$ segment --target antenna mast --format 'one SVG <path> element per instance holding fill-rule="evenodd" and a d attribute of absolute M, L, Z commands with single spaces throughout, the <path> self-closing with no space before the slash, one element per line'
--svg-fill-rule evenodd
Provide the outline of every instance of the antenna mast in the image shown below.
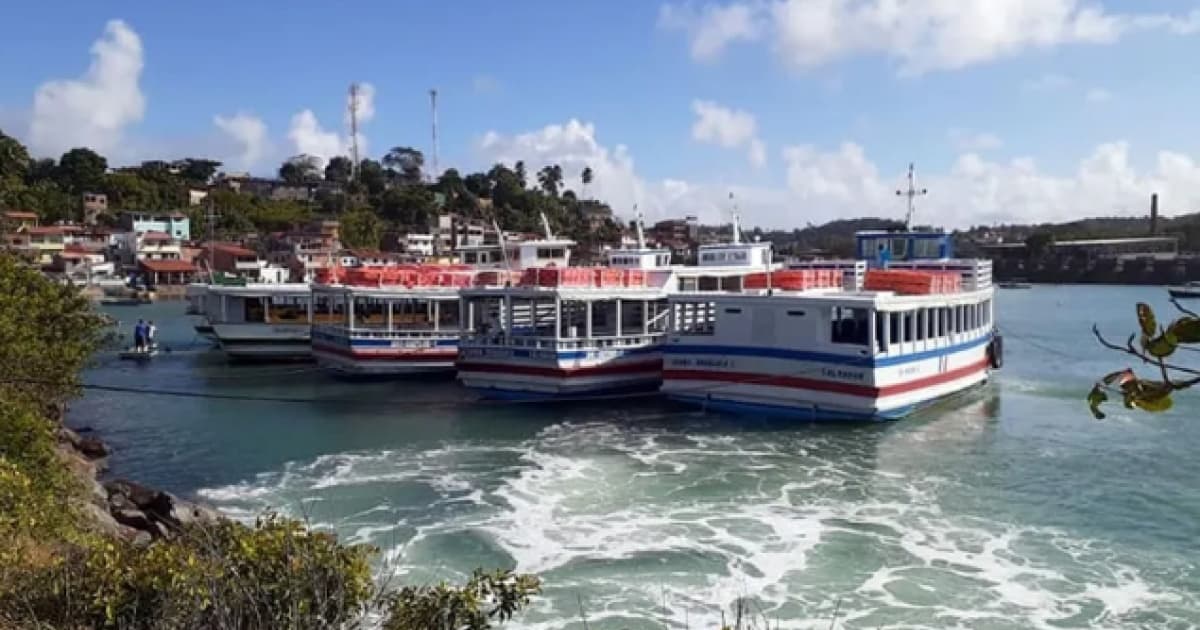
<path fill-rule="evenodd" d="M 358 126 L 359 88 L 358 83 L 351 83 L 349 90 L 349 101 L 348 106 L 349 112 L 352 161 L 351 172 L 351 179 L 356 180 L 357 178 L 360 160 L 358 138 Z"/>
<path fill-rule="evenodd" d="M 438 164 L 438 129 L 437 106 L 437 89 L 429 89 L 431 113 L 432 151 L 432 159 L 431 163 L 432 167 L 431 179 L 436 180 L 440 175 Z"/>
<path fill-rule="evenodd" d="M 928 190 L 924 188 L 916 189 L 915 168 L 914 163 L 910 163 L 907 175 L 907 180 L 908 186 L 907 190 L 897 190 L 895 195 L 906 197 L 907 209 L 904 225 L 906 231 L 910 230 L 915 208 L 914 201 L 917 196 L 923 196 L 928 194 Z"/>

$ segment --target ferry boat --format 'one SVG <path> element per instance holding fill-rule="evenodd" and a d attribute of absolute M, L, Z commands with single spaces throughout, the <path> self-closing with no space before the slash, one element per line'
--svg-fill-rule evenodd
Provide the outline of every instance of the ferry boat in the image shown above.
<path fill-rule="evenodd" d="M 418 265 L 387 269 L 347 269 L 342 275 L 313 285 L 314 298 L 321 307 L 322 322 L 313 326 L 311 350 L 320 367 L 345 375 L 376 376 L 453 371 L 461 325 L 459 289 L 472 283 L 476 275 L 469 268 L 433 265 Z"/>
<path fill-rule="evenodd" d="M 231 283 L 210 285 L 206 293 L 204 311 L 213 336 L 224 353 L 232 359 L 269 361 L 308 360 L 312 358 L 310 339 L 314 308 L 311 287 L 306 283 Z"/>
<path fill-rule="evenodd" d="M 1169 295 L 1174 298 L 1200 298 L 1200 281 L 1192 281 L 1183 285 L 1170 287 L 1168 289 Z"/>
<path fill-rule="evenodd" d="M 776 414 L 814 420 L 839 419 L 897 419 L 938 400 L 987 381 L 991 369 L 1001 366 L 1001 345 L 995 333 L 991 261 L 954 259 L 950 235 L 937 231 L 871 232 L 856 234 L 859 260 L 804 263 L 781 273 L 777 287 L 711 296 L 675 295 L 668 299 L 671 321 L 665 345 L 663 391 L 668 397 L 714 409 L 759 414 Z M 810 287 L 811 274 L 832 269 L 842 274 L 842 287 Z M 868 259 L 872 253 L 883 251 L 889 255 Z"/>
<path fill-rule="evenodd" d="M 666 301 L 670 293 L 741 291 L 743 278 L 753 270 L 772 269 L 769 244 L 740 242 L 735 220 L 734 243 L 701 246 L 698 253 L 699 267 L 671 266 L 670 251 L 648 248 L 638 222 L 638 247 L 609 251 L 605 267 L 569 267 L 569 240 L 549 256 L 529 260 L 514 286 L 464 289 L 462 293 L 466 326 L 459 348 L 458 377 L 463 384 L 486 397 L 518 399 L 562 398 L 654 389 L 662 382 L 661 343 L 667 333 L 670 313 Z"/>

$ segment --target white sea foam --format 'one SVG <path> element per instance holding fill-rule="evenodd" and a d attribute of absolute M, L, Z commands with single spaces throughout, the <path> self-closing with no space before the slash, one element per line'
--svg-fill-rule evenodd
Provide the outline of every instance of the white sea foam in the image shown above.
<path fill-rule="evenodd" d="M 943 511 L 943 495 L 964 490 L 953 477 L 882 468 L 875 444 L 818 433 L 790 433 L 777 442 L 774 435 L 702 434 L 606 423 L 552 425 L 524 444 L 493 447 L 486 444 L 448 445 L 436 448 L 327 455 L 234 485 L 202 491 L 202 497 L 247 515 L 257 506 L 280 506 L 288 501 L 377 484 L 422 484 L 436 497 L 432 506 L 393 506 L 383 491 L 378 504 L 323 523 L 353 541 L 383 542 L 390 534 L 398 538 L 385 549 L 382 562 L 401 576 L 429 574 L 421 562 L 435 541 L 476 532 L 513 560 L 519 570 L 540 573 L 547 581 L 546 596 L 521 625 L 530 628 L 561 628 L 563 616 L 576 616 L 582 598 L 591 629 L 641 627 L 664 621 L 674 627 L 716 627 L 721 609 L 738 597 L 749 597 L 783 628 L 827 628 L 836 605 L 843 627 L 945 628 L 1120 628 L 1144 625 L 1139 616 L 1154 611 L 1183 628 L 1200 623 L 1200 617 L 1179 618 L 1180 611 L 1200 609 L 1200 598 L 1141 572 L 1134 557 L 1100 541 L 1073 537 L 1066 532 Z M 953 440 L 974 432 L 951 425 L 912 427 L 895 446 L 922 434 L 928 441 Z M 474 566 L 472 557 L 440 557 L 444 577 L 459 577 Z"/>

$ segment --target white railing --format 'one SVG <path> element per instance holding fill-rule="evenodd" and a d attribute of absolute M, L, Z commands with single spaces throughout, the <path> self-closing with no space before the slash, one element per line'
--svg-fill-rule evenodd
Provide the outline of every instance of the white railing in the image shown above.
<path fill-rule="evenodd" d="M 815 260 L 788 263 L 787 269 L 809 269 L 820 270 L 820 269 L 841 271 L 843 275 L 843 289 L 847 291 L 856 291 L 861 290 L 864 284 L 867 267 L 866 261 L 860 260 Z"/>
<path fill-rule="evenodd" d="M 962 278 L 962 291 L 969 291 L 983 290 L 992 286 L 992 264 L 991 260 L 969 259 L 948 259 L 946 260 L 926 260 L 891 262 L 888 267 L 894 269 L 905 269 L 929 271 L 946 271 L 959 273 Z"/>
<path fill-rule="evenodd" d="M 516 335 L 467 333 L 462 338 L 461 347 L 494 348 L 514 348 L 544 350 L 603 350 L 639 348 L 654 344 L 663 337 L 665 333 L 638 334 L 580 339 L 573 338 L 561 339 L 550 337 Z"/>

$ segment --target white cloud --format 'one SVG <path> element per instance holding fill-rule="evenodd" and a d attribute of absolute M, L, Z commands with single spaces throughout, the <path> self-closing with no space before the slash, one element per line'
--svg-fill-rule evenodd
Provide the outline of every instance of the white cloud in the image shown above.
<path fill-rule="evenodd" d="M 568 182 L 575 182 L 584 165 L 590 165 L 598 173 L 591 190 L 596 198 L 609 202 L 622 216 L 629 217 L 636 202 L 651 220 L 695 214 L 708 223 L 728 221 L 732 191 L 748 225 L 787 228 L 848 217 L 871 216 L 902 218 L 905 204 L 894 193 L 903 186 L 905 165 L 878 168 L 862 146 L 849 142 L 830 150 L 808 145 L 786 146 L 780 153 L 786 165 L 786 186 L 772 188 L 741 186 L 725 182 L 699 182 L 677 178 L 647 181 L 635 171 L 633 158 L 623 145 L 611 150 L 598 141 L 595 126 L 575 120 L 514 136 L 489 131 L 477 145 L 484 163 L 525 161 L 530 172 L 555 163 L 562 165 Z M 1088 216 L 1144 216 L 1151 192 L 1158 192 L 1168 212 L 1189 212 L 1200 208 L 1200 163 L 1186 154 L 1161 150 L 1151 168 L 1139 170 L 1130 160 L 1130 147 L 1125 141 L 1099 144 L 1071 173 L 1044 174 L 1029 157 L 992 162 L 973 152 L 962 153 L 944 173 L 918 173 L 929 194 L 918 202 L 915 221 L 953 228 L 992 223 L 1061 221 Z"/>
<path fill-rule="evenodd" d="M 743 110 L 733 110 L 711 101 L 694 100 L 691 106 L 696 117 L 691 130 L 692 138 L 699 142 L 714 144 L 728 149 L 745 148 L 748 152 L 748 158 L 753 165 L 761 167 L 766 163 L 766 145 L 757 135 L 757 122 L 753 115 Z"/>
<path fill-rule="evenodd" d="M 969 152 L 993 150 L 1003 147 L 1003 142 L 997 135 L 986 132 L 973 132 L 958 128 L 953 128 L 948 131 L 948 137 L 951 143 L 957 150 Z"/>
<path fill-rule="evenodd" d="M 856 55 L 880 55 L 897 61 L 903 74 L 956 69 L 1022 54 L 1034 49 L 1048 49 L 1071 44 L 1109 44 L 1136 30 L 1158 30 L 1184 35 L 1200 31 L 1200 10 L 1184 15 L 1110 13 L 1100 6 L 1075 0 L 744 0 L 720 6 L 707 5 L 700 13 L 688 7 L 666 6 L 660 11 L 660 24 L 682 28 L 690 35 L 692 56 L 705 61 L 717 57 L 732 41 L 757 39 L 765 29 L 772 34 L 775 48 L 787 64 L 807 69 Z"/>
<path fill-rule="evenodd" d="M 1097 104 L 1108 102 L 1112 99 L 1112 94 L 1107 90 L 1100 88 L 1091 88 L 1085 95 L 1085 99 L 1088 103 Z"/>
<path fill-rule="evenodd" d="M 126 127 L 141 120 L 145 110 L 145 100 L 139 82 L 144 63 L 142 43 L 137 33 L 120 19 L 107 22 L 103 35 L 91 46 L 92 62 L 85 74 L 77 79 L 51 80 L 39 86 L 35 94 L 30 125 L 30 146 L 35 155 L 56 156 L 73 147 L 85 146 L 102 153 L 118 147 Z"/>
<path fill-rule="evenodd" d="M 326 131 L 310 108 L 299 112 L 292 117 L 288 133 L 295 153 L 315 156 L 323 163 L 336 156 L 349 156 L 352 151 L 352 140 L 348 133 L 343 135 L 336 131 Z M 372 83 L 359 83 L 357 116 L 359 133 L 357 135 L 360 159 L 368 154 L 368 142 L 362 128 L 374 118 L 376 112 L 375 101 L 376 90 Z M 343 122 L 348 132 L 350 125 L 350 95 L 347 93 L 346 108 Z"/>
<path fill-rule="evenodd" d="M 707 5 L 698 11 L 691 5 L 676 6 L 664 5 L 660 8 L 659 21 L 660 28 L 685 31 L 691 39 L 691 56 L 698 61 L 710 61 L 719 56 L 730 43 L 737 41 L 751 41 L 757 39 L 763 30 L 762 18 L 756 6 L 735 3 L 727 6 Z"/>
<path fill-rule="evenodd" d="M 229 117 L 218 115 L 214 117 L 213 122 L 225 135 L 237 145 L 239 153 L 233 158 L 233 162 L 239 169 L 250 170 L 258 166 L 267 153 L 269 145 L 266 125 L 259 117 L 249 114 L 240 112 L 235 115 Z"/>

